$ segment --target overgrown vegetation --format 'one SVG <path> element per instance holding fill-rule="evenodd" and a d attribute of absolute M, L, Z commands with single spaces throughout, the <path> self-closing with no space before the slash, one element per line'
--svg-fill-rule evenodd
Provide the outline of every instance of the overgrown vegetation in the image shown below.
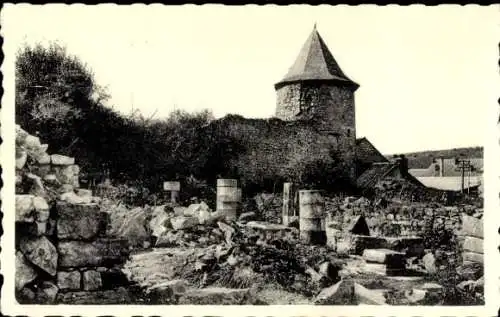
<path fill-rule="evenodd" d="M 244 179 L 244 191 L 280 190 L 281 183 L 286 180 L 295 180 L 312 187 L 342 187 L 346 182 L 343 165 L 336 152 L 325 148 L 320 143 L 311 147 L 311 140 L 316 141 L 317 137 L 311 129 L 304 129 L 301 122 L 293 126 L 276 119 L 264 120 L 244 118 L 232 115 L 216 121 L 209 110 L 191 113 L 179 110 L 172 112 L 167 119 L 145 118 L 135 112 L 127 117 L 104 105 L 110 99 L 105 89 L 97 84 L 91 70 L 75 56 L 70 56 L 63 47 L 54 44 L 47 48 L 42 46 L 26 47 L 19 51 L 16 62 L 16 121 L 21 127 L 50 145 L 49 152 L 58 153 L 76 157 L 83 173 L 81 177 L 82 183 L 98 183 L 108 177 L 116 184 L 122 184 L 134 188 L 140 188 L 139 193 L 126 193 L 139 197 L 141 201 L 147 201 L 143 188 L 149 189 L 148 195 L 160 191 L 164 180 L 178 180 L 190 187 L 188 195 L 201 195 L 205 192 L 203 184 L 213 184 L 216 178 L 223 177 Z M 293 146 L 291 140 L 299 140 Z"/>

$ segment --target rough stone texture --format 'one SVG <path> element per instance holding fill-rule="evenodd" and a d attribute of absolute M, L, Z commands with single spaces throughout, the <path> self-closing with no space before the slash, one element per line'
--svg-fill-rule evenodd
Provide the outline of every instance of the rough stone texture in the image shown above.
<path fill-rule="evenodd" d="M 166 304 L 171 303 L 175 301 L 175 297 L 183 294 L 187 291 L 188 287 L 188 283 L 184 280 L 177 279 L 175 280 L 167 281 L 155 285 L 147 289 L 148 298 L 153 302 L 159 304 Z"/>
<path fill-rule="evenodd" d="M 83 272 L 82 277 L 83 289 L 89 291 L 97 290 L 101 288 L 102 286 L 101 273 L 98 272 L 93 270 L 91 270 Z"/>
<path fill-rule="evenodd" d="M 106 239 L 102 238 L 90 243 L 81 241 L 67 241 L 58 243 L 59 259 L 59 267 L 86 267 L 109 266 L 122 263 L 128 258 L 129 253 L 128 242 L 123 239 Z"/>
<path fill-rule="evenodd" d="M 435 274 L 437 272 L 436 261 L 436 260 L 433 254 L 431 253 L 427 253 L 423 258 L 423 263 L 425 268 L 427 272 L 431 274 Z"/>
<path fill-rule="evenodd" d="M 81 286 L 81 275 L 79 271 L 70 271 L 72 272 L 59 271 L 57 274 L 57 284 L 60 290 L 79 290 Z"/>
<path fill-rule="evenodd" d="M 382 305 L 386 304 L 386 300 L 383 294 L 383 290 L 374 290 L 368 289 L 361 285 L 355 282 L 354 287 L 354 291 L 358 304 L 375 305 Z"/>
<path fill-rule="evenodd" d="M 57 296 L 56 303 L 64 304 L 79 305 L 92 305 L 131 304 L 132 302 L 131 297 L 128 291 L 125 288 L 121 287 L 114 290 L 99 291 L 91 292 L 85 291 L 75 292 L 71 292 L 59 293 Z"/>
<path fill-rule="evenodd" d="M 354 173 L 355 147 L 356 138 L 355 127 L 355 117 L 354 94 L 350 88 L 337 86 L 332 84 L 320 83 L 309 83 L 303 82 L 283 86 L 277 90 L 277 97 L 276 116 L 283 120 L 313 120 L 318 127 L 327 135 L 331 136 L 331 142 L 342 154 L 344 158 L 353 168 L 352 173 Z M 354 178 L 355 174 L 350 175 Z"/>
<path fill-rule="evenodd" d="M 463 250 L 466 251 L 483 254 L 484 253 L 483 240 L 484 239 L 479 238 L 469 237 L 465 237 L 463 244 Z"/>
<path fill-rule="evenodd" d="M 18 251 L 16 252 L 15 269 L 15 282 L 17 291 L 21 290 L 26 284 L 34 280 L 38 275 L 35 270 L 31 265 L 26 259 L 22 253 Z"/>
<path fill-rule="evenodd" d="M 49 274 L 55 277 L 57 266 L 58 256 L 57 251 L 54 245 L 44 236 L 38 237 L 22 237 L 20 243 L 20 250 L 29 261 Z"/>
<path fill-rule="evenodd" d="M 182 304 L 187 305 L 191 304 L 204 305 L 230 305 L 247 304 L 249 300 L 250 293 L 250 289 L 235 289 L 225 288 L 209 287 L 211 288 L 197 289 L 193 289 L 189 290 L 182 295 L 179 299 L 178 304 Z"/>
<path fill-rule="evenodd" d="M 463 214 L 462 217 L 462 233 L 465 235 L 478 238 L 482 238 L 484 237 L 483 226 L 483 220 Z"/>
<path fill-rule="evenodd" d="M 191 217 L 179 216 L 171 219 L 171 224 L 173 229 L 176 230 L 187 229 L 198 225 L 199 221 L 197 217 Z"/>
<path fill-rule="evenodd" d="M 75 159 L 71 157 L 66 156 L 57 154 L 52 154 L 51 157 L 51 163 L 54 165 L 72 165 L 75 163 Z"/>
<path fill-rule="evenodd" d="M 471 252 L 464 252 L 462 255 L 462 256 L 464 263 L 469 262 L 484 263 L 484 258 L 483 254 Z"/>
<path fill-rule="evenodd" d="M 127 239 L 132 246 L 142 246 L 144 242 L 149 240 L 150 236 L 146 229 L 147 225 L 146 219 L 147 215 L 145 210 L 142 208 L 136 208 L 129 210 L 123 206 L 119 206 L 109 211 L 109 227 L 108 234 L 114 236 Z"/>
<path fill-rule="evenodd" d="M 41 304 L 53 304 L 55 301 L 56 297 L 58 293 L 58 287 L 54 284 L 52 282 L 46 281 L 42 281 L 39 285 L 36 292 L 36 300 Z"/>
<path fill-rule="evenodd" d="M 354 282 L 350 280 L 343 280 L 329 287 L 322 290 L 314 299 L 314 303 L 318 305 L 353 305 L 357 304 L 354 294 Z"/>
<path fill-rule="evenodd" d="M 57 225 L 57 235 L 59 239 L 73 239 L 77 240 L 81 239 L 86 240 L 92 239 L 105 230 L 107 223 L 106 224 L 107 214 L 104 212 L 100 212 L 98 204 L 71 204 L 63 202 L 57 202 L 57 209 L 58 216 Z"/>
<path fill-rule="evenodd" d="M 405 263 L 405 255 L 406 254 L 386 249 L 366 249 L 363 253 L 363 258 L 368 262 L 372 262 L 386 264 L 392 268 L 397 267 L 404 267 Z"/>
<path fill-rule="evenodd" d="M 34 212 L 33 214 L 34 209 L 33 200 L 34 196 L 32 195 L 16 195 L 15 197 L 16 217 L 16 221 L 27 222 L 33 222 L 34 220 Z"/>

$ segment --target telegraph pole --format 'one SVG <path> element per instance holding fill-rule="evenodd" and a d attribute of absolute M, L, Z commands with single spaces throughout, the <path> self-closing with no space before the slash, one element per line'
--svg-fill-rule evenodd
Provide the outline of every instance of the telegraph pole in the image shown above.
<path fill-rule="evenodd" d="M 458 167 L 457 166 L 456 170 L 461 171 L 461 193 L 464 193 L 465 181 L 465 173 L 467 170 L 469 177 L 469 181 L 470 179 L 470 173 L 471 169 L 470 160 L 466 159 L 457 159 L 457 163 Z M 469 190 L 469 185 L 468 187 L 468 192 Z"/>

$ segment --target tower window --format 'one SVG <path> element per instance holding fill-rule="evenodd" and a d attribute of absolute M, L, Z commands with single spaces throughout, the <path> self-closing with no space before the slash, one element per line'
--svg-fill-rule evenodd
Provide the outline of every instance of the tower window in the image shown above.
<path fill-rule="evenodd" d="M 347 135 L 349 138 L 350 134 L 350 129 L 347 129 Z"/>

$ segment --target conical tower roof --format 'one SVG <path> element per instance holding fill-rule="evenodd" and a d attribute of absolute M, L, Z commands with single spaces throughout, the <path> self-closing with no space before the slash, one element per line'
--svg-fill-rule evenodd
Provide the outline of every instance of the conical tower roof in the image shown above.
<path fill-rule="evenodd" d="M 277 89 L 286 84 L 289 83 L 304 81 L 331 81 L 356 88 L 360 86 L 348 78 L 343 72 L 339 66 L 322 38 L 318 32 L 315 25 L 313 30 L 307 39 L 294 63 L 284 78 L 279 82 L 275 84 L 275 88 Z"/>

